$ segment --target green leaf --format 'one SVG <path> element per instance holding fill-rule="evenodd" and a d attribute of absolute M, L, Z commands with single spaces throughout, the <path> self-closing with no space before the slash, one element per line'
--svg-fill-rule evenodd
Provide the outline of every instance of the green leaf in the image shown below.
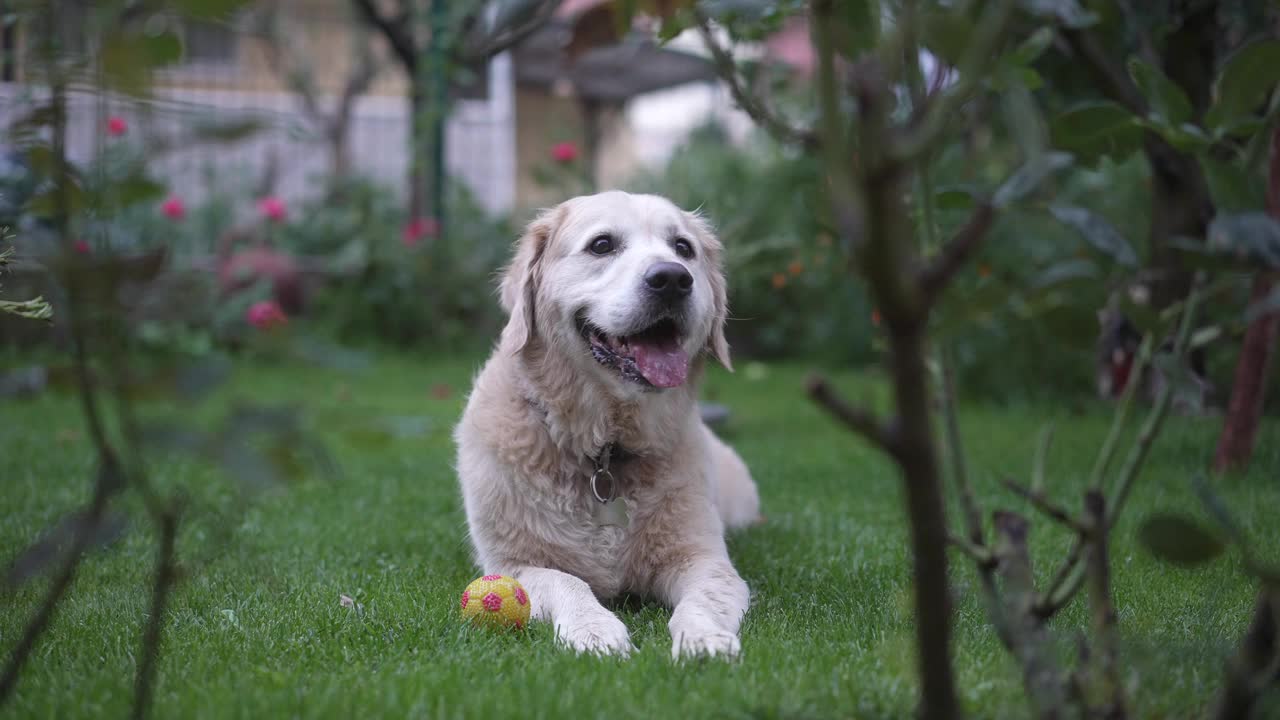
<path fill-rule="evenodd" d="M 1049 27 L 1042 27 L 1027 38 L 1011 53 L 1008 59 L 1014 63 L 1025 66 L 1033 64 L 1051 45 L 1055 37 L 1055 31 Z"/>
<path fill-rule="evenodd" d="M 1207 346 L 1220 339 L 1224 334 L 1222 327 L 1218 325 L 1213 325 L 1201 328 L 1192 333 L 1188 341 L 1188 349 L 1195 350 Z"/>
<path fill-rule="evenodd" d="M 952 66 L 958 65 L 974 31 L 973 21 L 962 12 L 949 11 L 939 6 L 924 15 L 921 27 L 921 44 L 946 64 Z"/>
<path fill-rule="evenodd" d="M 1250 178 L 1242 163 L 1228 163 L 1209 156 L 1203 156 L 1199 159 L 1204 172 L 1214 205 L 1219 212 L 1242 212 L 1256 210 L 1264 205 L 1263 189 L 1264 185 L 1261 180 Z"/>
<path fill-rule="evenodd" d="M 152 202 L 163 196 L 166 191 L 165 186 L 147 177 L 136 175 L 111 186 L 110 191 L 121 207 Z"/>
<path fill-rule="evenodd" d="M 1065 27 L 1075 29 L 1087 27 L 1098 21 L 1098 15 L 1086 9 L 1076 0 L 1021 0 L 1021 5 L 1029 14 L 1039 17 L 1052 20 Z"/>
<path fill-rule="evenodd" d="M 1036 299 L 1049 291 L 1058 290 L 1073 283 L 1092 282 L 1098 279 L 1098 268 L 1093 262 L 1083 259 L 1075 258 L 1055 263 L 1033 278 L 1028 284 L 1029 290 L 1028 299 Z"/>
<path fill-rule="evenodd" d="M 1231 214 L 1218 214 L 1210 224 L 1208 231 L 1208 246 L 1212 250 L 1232 255 L 1241 262 L 1258 263 L 1273 269 L 1280 268 L 1280 223 L 1262 211 Z"/>
<path fill-rule="evenodd" d="M 1208 150 L 1213 143 L 1213 139 L 1199 127 L 1189 123 L 1182 123 L 1175 126 L 1153 115 L 1151 118 L 1139 119 L 1138 123 L 1162 136 L 1166 140 L 1178 151 L 1188 153 L 1197 153 Z"/>
<path fill-rule="evenodd" d="M 1132 247 L 1112 224 L 1100 215 L 1081 207 L 1056 205 L 1050 207 L 1051 214 L 1060 222 L 1072 228 L 1092 246 L 1120 264 L 1130 268 L 1138 267 L 1138 256 Z"/>
<path fill-rule="evenodd" d="M 1160 372 L 1164 382 L 1168 384 L 1174 406 L 1184 406 L 1195 412 L 1202 412 L 1204 403 L 1204 384 L 1190 368 L 1186 360 L 1166 351 L 1154 356 L 1152 363 Z"/>
<path fill-rule="evenodd" d="M 1177 237 L 1170 240 L 1168 246 L 1181 266 L 1193 269 L 1212 271 L 1220 270 L 1252 272 L 1257 270 L 1257 263 L 1252 261 L 1247 254 L 1242 256 L 1229 249 L 1212 248 L 1195 239 L 1183 237 Z"/>
<path fill-rule="evenodd" d="M 58 185 L 48 184 L 43 191 L 33 196 L 28 202 L 27 207 L 28 211 L 34 215 L 47 219 L 55 218 L 60 210 L 65 210 L 68 215 L 74 215 L 80 212 L 85 206 L 85 194 L 79 182 L 72 178 L 65 184 L 65 190 L 60 190 Z"/>
<path fill-rule="evenodd" d="M 1050 122 L 1050 136 L 1053 147 L 1072 153 L 1084 164 L 1092 165 L 1105 155 L 1119 161 L 1141 148 L 1142 130 L 1130 112 L 1119 105 L 1108 101 L 1102 101 L 1078 105 L 1057 116 Z"/>
<path fill-rule="evenodd" d="M 1205 125 L 1218 132 L 1225 132 L 1254 115 L 1280 81 L 1280 40 L 1263 40 L 1243 47 L 1232 55 L 1225 63 L 1215 84 L 1215 100 L 1205 116 Z"/>
<path fill-rule="evenodd" d="M 1194 492 L 1219 526 L 1233 541 L 1239 544 L 1244 544 L 1244 536 L 1226 504 L 1219 494 L 1214 490 L 1203 472 L 1197 472 L 1193 477 L 1191 482 Z"/>
<path fill-rule="evenodd" d="M 833 37 L 837 51 L 846 57 L 853 58 L 874 47 L 879 36 L 880 24 L 879 4 L 865 0 L 842 0 L 836 4 L 832 19 L 834 22 Z"/>
<path fill-rule="evenodd" d="M 1139 539 L 1158 559 L 1174 564 L 1189 567 L 1203 564 L 1221 555 L 1225 548 L 1223 542 L 1197 522 L 1183 515 L 1169 513 L 1150 516 L 1143 523 L 1139 530 Z"/>
<path fill-rule="evenodd" d="M 992 204 L 996 209 L 1005 207 L 1026 197 L 1036 190 L 1044 180 L 1054 173 L 1071 166 L 1073 160 L 1072 156 L 1066 153 L 1050 152 L 1030 159 L 1003 184 L 994 194 Z"/>
<path fill-rule="evenodd" d="M 228 19 L 237 11 L 249 4 L 249 0 L 173 0 L 172 5 L 176 11 L 185 16 L 202 19 Z"/>
<path fill-rule="evenodd" d="M 1048 141 L 1048 132 L 1038 106 L 1025 85 L 1017 83 L 1009 86 L 1000 95 L 1000 101 L 1005 117 L 1023 157 L 1036 158 L 1043 154 Z"/>
<path fill-rule="evenodd" d="M 974 207 L 976 194 L 974 188 L 968 185 L 947 185 L 938 187 L 934 194 L 934 202 L 937 209 L 942 211 L 959 210 L 969 210 Z"/>
<path fill-rule="evenodd" d="M 103 76 L 105 86 L 126 94 L 139 96 L 145 94 L 149 85 L 151 66 L 149 55 L 136 41 L 136 37 L 119 33 L 112 33 L 105 38 L 100 53 Z"/>
<path fill-rule="evenodd" d="M 29 319 L 50 322 L 53 316 L 53 308 L 41 295 L 33 299 L 21 301 L 0 300 L 0 313 L 13 315 Z"/>
<path fill-rule="evenodd" d="M 1191 121 L 1193 110 L 1191 103 L 1184 92 L 1158 68 L 1136 57 L 1130 60 L 1128 66 L 1131 77 L 1146 99 L 1150 109 L 1150 119 L 1165 127 L 1176 128 Z"/>

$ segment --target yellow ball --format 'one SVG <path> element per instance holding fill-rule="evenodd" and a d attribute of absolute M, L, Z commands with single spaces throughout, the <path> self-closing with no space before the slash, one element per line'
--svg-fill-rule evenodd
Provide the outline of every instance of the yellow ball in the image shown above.
<path fill-rule="evenodd" d="M 490 627 L 513 627 L 523 630 L 530 618 L 530 601 L 524 588 L 515 578 L 499 575 L 486 575 L 471 582 L 461 596 L 461 610 L 463 618 L 475 625 Z"/>

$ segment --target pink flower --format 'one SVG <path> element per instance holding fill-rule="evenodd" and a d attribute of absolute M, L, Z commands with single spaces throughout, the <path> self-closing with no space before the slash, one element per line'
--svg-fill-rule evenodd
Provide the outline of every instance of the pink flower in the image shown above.
<path fill-rule="evenodd" d="M 182 220 L 185 216 L 185 206 L 181 198 L 174 196 L 169 196 L 161 205 L 161 211 L 164 216 L 175 221 Z"/>
<path fill-rule="evenodd" d="M 579 154 L 578 146 L 571 142 L 562 142 L 553 146 L 551 155 L 555 161 L 562 164 L 568 164 L 574 162 L 577 158 Z"/>
<path fill-rule="evenodd" d="M 250 324 L 260 330 L 269 330 L 286 323 L 288 318 L 278 304 L 273 300 L 264 300 L 254 304 L 247 310 L 247 319 Z"/>
<path fill-rule="evenodd" d="M 73 249 L 77 254 L 86 255 L 91 252 L 91 247 L 84 239 L 79 239 L 73 242 Z"/>
<path fill-rule="evenodd" d="M 258 205 L 258 210 L 263 217 L 274 222 L 283 222 L 286 216 L 286 208 L 284 202 L 276 196 L 268 196 L 259 200 Z"/>
<path fill-rule="evenodd" d="M 118 116 L 110 116 L 107 121 L 106 130 L 109 135 L 114 137 L 118 137 L 124 135 L 128 129 L 127 121 L 123 118 Z"/>
<path fill-rule="evenodd" d="M 405 226 L 402 232 L 402 243 L 407 247 L 415 247 L 422 239 L 438 237 L 439 232 L 439 222 L 434 218 L 416 218 Z"/>

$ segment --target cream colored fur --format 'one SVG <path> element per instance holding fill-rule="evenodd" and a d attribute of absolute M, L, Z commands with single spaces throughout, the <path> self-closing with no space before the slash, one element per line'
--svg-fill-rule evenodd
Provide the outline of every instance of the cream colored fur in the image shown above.
<path fill-rule="evenodd" d="M 723 532 L 756 521 L 760 510 L 756 488 L 743 461 L 702 423 L 695 400 L 706 354 L 730 364 L 722 327 L 727 313 L 720 244 L 703 220 L 660 197 L 612 192 L 569 200 L 531 222 L 501 282 L 501 300 L 510 317 L 496 349 L 476 379 L 456 432 L 458 473 L 475 557 L 484 572 L 514 575 L 527 587 L 535 619 L 553 622 L 559 639 L 578 651 L 625 654 L 632 649 L 626 626 L 599 602 L 625 591 L 652 597 L 674 609 L 669 624 L 673 655 L 739 653 L 738 626 L 748 606 L 748 589 L 728 558 Z M 574 320 L 580 311 L 605 332 L 622 334 L 639 319 L 643 269 L 658 261 L 683 262 L 694 278 L 684 342 L 692 360 L 687 383 L 664 391 L 641 387 L 595 361 Z M 628 528 L 598 524 L 589 483 L 594 459 L 610 441 L 636 456 L 612 467 L 631 518 Z M 623 246 L 609 258 L 593 257 L 585 248 L 601 232 L 611 232 Z M 692 241 L 697 255 L 691 260 L 681 259 L 670 245 L 676 235 Z"/>

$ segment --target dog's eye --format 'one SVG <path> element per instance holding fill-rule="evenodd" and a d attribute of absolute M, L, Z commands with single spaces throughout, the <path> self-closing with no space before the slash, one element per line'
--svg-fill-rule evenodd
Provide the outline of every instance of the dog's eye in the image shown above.
<path fill-rule="evenodd" d="M 600 235 L 593 239 L 587 249 L 593 254 L 598 255 L 606 255 L 612 252 L 614 248 L 614 242 L 611 236 L 607 235 Z"/>
<path fill-rule="evenodd" d="M 690 242 L 682 238 L 674 240 L 673 246 L 678 256 L 684 259 L 692 259 L 694 256 L 694 250 Z"/>

